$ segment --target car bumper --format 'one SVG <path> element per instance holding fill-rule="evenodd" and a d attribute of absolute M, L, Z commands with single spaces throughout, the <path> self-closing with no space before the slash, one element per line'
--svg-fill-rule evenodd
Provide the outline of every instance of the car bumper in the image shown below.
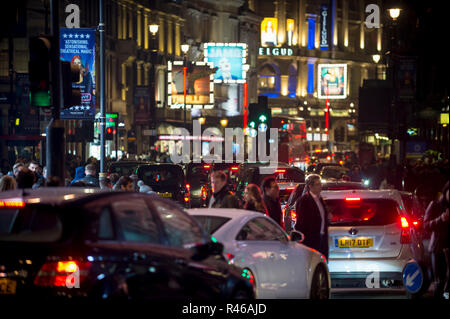
<path fill-rule="evenodd" d="M 402 276 L 402 272 L 404 267 L 410 258 L 405 259 L 376 259 L 368 260 L 356 259 L 352 260 L 346 259 L 330 259 L 328 265 L 330 273 L 332 288 L 399 288 L 403 287 Z"/>

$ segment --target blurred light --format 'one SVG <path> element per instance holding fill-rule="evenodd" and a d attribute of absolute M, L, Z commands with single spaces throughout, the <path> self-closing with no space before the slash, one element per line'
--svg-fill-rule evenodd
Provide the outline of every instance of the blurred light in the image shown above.
<path fill-rule="evenodd" d="M 379 54 L 375 54 L 371 56 L 373 57 L 372 58 L 375 63 L 378 63 L 380 61 L 381 57 Z"/>
<path fill-rule="evenodd" d="M 182 52 L 185 54 L 188 52 L 189 48 L 189 44 L 182 44 L 181 47 Z"/>
<path fill-rule="evenodd" d="M 160 25 L 155 24 L 151 24 L 150 26 L 149 24 L 149 29 L 152 34 L 153 35 L 154 35 L 158 32 L 159 26 Z"/>
<path fill-rule="evenodd" d="M 389 12 L 390 17 L 395 21 L 399 16 L 400 14 L 401 9 L 397 8 L 393 8 L 388 10 Z"/>
<path fill-rule="evenodd" d="M 220 122 L 220 124 L 224 127 L 226 127 L 228 123 L 228 120 L 226 119 L 222 119 Z"/>

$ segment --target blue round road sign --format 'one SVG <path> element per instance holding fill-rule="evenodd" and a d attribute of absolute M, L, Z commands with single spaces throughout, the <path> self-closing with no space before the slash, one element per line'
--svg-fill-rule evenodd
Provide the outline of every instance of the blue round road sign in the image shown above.
<path fill-rule="evenodd" d="M 404 286 L 409 292 L 414 293 L 418 292 L 422 286 L 423 282 L 423 278 L 424 278 L 422 270 L 419 264 L 413 261 L 411 261 L 406 264 L 403 270 L 402 277 Z"/>

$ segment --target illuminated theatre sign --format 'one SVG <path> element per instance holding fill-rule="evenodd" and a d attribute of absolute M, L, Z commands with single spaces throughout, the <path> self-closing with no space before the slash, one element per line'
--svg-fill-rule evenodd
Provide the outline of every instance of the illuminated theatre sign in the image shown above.
<path fill-rule="evenodd" d="M 275 47 L 260 47 L 258 52 L 260 56 L 292 56 L 294 55 L 294 51 L 293 48 Z"/>
<path fill-rule="evenodd" d="M 247 44 L 243 43 L 206 43 L 204 46 L 204 61 L 219 69 L 214 73 L 214 83 L 245 83 L 248 68 L 247 61 Z"/>

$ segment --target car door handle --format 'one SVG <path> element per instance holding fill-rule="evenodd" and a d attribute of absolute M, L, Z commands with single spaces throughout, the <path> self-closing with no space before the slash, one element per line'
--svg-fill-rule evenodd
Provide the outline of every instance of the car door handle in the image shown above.
<path fill-rule="evenodd" d="M 186 260 L 182 258 L 176 258 L 175 261 L 176 264 L 184 266 L 187 264 Z"/>

